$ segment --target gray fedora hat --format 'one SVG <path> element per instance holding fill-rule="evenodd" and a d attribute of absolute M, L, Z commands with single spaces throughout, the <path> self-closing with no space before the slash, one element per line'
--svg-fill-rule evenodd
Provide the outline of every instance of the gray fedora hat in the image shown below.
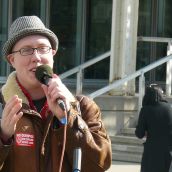
<path fill-rule="evenodd" d="M 36 16 L 24 16 L 17 18 L 12 24 L 10 28 L 8 36 L 8 40 L 5 43 L 2 51 L 4 56 L 6 57 L 11 53 L 12 49 L 16 42 L 25 37 L 31 35 L 36 35 L 34 34 L 42 35 L 48 38 L 49 39 L 53 49 L 56 50 L 58 49 L 58 39 L 57 37 L 52 31 L 45 27 L 45 26 L 41 20 Z"/>

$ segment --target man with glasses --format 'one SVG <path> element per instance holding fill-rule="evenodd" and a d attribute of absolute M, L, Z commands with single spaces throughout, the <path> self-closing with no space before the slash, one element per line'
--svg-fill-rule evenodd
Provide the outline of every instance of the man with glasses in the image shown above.
<path fill-rule="evenodd" d="M 52 48 L 48 46 L 40 46 L 42 47 L 34 48 L 21 48 L 20 50 L 16 51 L 12 51 L 12 54 L 19 52 L 20 52 L 21 55 L 24 56 L 32 55 L 34 52 L 34 50 L 37 50 L 38 54 L 41 54 L 39 55 L 44 54 L 45 54 L 49 53 Z"/>
<path fill-rule="evenodd" d="M 1 110 L 0 133 L 0 172 L 55 172 L 60 171 L 67 172 L 72 171 L 74 162 L 73 153 L 78 146 L 82 151 L 81 172 L 102 172 L 108 169 L 111 164 L 111 143 L 101 119 L 101 113 L 99 108 L 94 102 L 85 96 L 73 96 L 57 75 L 53 73 L 47 85 L 41 84 L 34 74 L 41 65 L 46 65 L 53 69 L 54 57 L 58 48 L 58 40 L 56 36 L 51 30 L 47 29 L 39 18 L 35 16 L 23 16 L 15 20 L 11 26 L 8 39 L 3 47 L 3 55 L 15 70 L 8 76 L 7 81 L 3 86 L 0 93 Z M 57 103 L 58 98 L 64 102 L 65 110 L 61 109 Z M 65 117 L 67 118 L 66 123 L 62 123 Z M 64 137 L 65 125 L 66 127 L 66 137 Z M 64 140 L 66 140 L 64 151 Z M 64 115 L 66 111 L 67 116 Z"/>

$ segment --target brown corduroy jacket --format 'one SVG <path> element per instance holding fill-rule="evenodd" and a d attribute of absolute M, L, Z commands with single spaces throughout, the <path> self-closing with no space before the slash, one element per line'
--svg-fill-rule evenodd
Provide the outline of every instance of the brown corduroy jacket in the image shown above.
<path fill-rule="evenodd" d="M 24 113 L 23 117 L 18 121 L 13 139 L 10 145 L 4 145 L 0 138 L 0 172 L 58 172 L 63 142 L 63 134 L 64 126 L 57 127 L 57 122 L 51 113 L 47 112 L 47 117 L 46 121 L 43 121 L 39 113 L 30 109 L 28 102 L 26 98 L 18 86 L 15 80 L 15 74 L 13 73 L 8 79 L 6 84 L 2 88 L 0 96 L 0 102 L 4 105 L 7 100 L 13 95 L 17 94 L 23 101 L 23 105 L 22 109 Z M 62 172 L 72 172 L 73 164 L 73 151 L 78 147 L 80 147 L 82 152 L 81 169 L 82 172 L 102 172 L 107 170 L 110 166 L 112 157 L 111 146 L 111 142 L 107 134 L 101 119 L 101 113 L 99 108 L 94 101 L 85 96 L 80 96 L 72 107 L 68 119 L 66 141 L 65 152 L 63 162 Z M 77 104 L 80 104 L 80 111 L 78 108 Z"/>

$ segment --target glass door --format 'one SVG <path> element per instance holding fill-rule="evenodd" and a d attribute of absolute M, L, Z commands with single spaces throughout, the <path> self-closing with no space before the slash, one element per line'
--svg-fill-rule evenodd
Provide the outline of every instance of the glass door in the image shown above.
<path fill-rule="evenodd" d="M 111 36 L 111 30 L 112 4 L 112 0 L 88 0 L 87 3 L 87 22 L 86 43 L 86 50 L 85 61 L 89 60 L 110 50 Z M 109 77 L 109 58 L 107 59 L 97 63 L 89 68 L 85 70 L 85 79 L 92 79 L 107 80 Z"/>
<path fill-rule="evenodd" d="M 140 0 L 139 3 L 139 13 L 138 32 L 138 36 L 153 37 L 161 37 L 172 38 L 172 29 L 171 31 L 172 26 L 171 13 L 172 1 L 170 0 Z M 146 42 L 138 42 L 137 49 L 137 69 L 139 69 L 167 55 L 167 43 L 163 43 L 159 42 L 160 43 Z M 145 75 L 146 77 L 146 81 L 148 84 L 154 82 L 164 85 L 165 84 L 166 72 L 166 65 L 161 65 L 161 66 L 150 72 Z"/>
<path fill-rule="evenodd" d="M 59 40 L 59 48 L 55 58 L 55 65 L 54 65 L 56 72 L 60 74 L 80 64 L 80 60 L 81 40 L 81 30 L 82 22 L 81 24 L 82 12 L 82 3 L 79 2 L 83 0 L 80 0 L 52 0 L 50 6 L 50 29 L 54 31 L 56 34 Z"/>
<path fill-rule="evenodd" d="M 110 50 L 111 28 L 112 2 L 112 0 L 62 0 L 64 1 L 56 0 L 52 0 L 50 7 L 50 26 L 52 30 L 56 33 L 59 39 L 59 49 L 55 58 L 55 67 L 56 71 L 60 74 L 89 60 Z M 102 62 L 98 63 L 94 66 L 90 67 L 84 71 L 84 79 L 92 80 L 99 79 L 108 79 L 109 73 L 109 60 L 105 60 Z M 75 76 L 71 77 L 74 78 Z"/>

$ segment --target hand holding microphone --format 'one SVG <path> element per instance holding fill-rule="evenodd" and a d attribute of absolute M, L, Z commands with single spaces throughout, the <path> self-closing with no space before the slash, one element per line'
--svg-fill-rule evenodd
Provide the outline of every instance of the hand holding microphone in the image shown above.
<path fill-rule="evenodd" d="M 35 75 L 39 82 L 47 86 L 48 87 L 43 86 L 44 91 L 46 95 L 49 106 L 51 111 L 55 114 L 58 119 L 60 119 L 59 115 L 59 111 L 57 114 L 53 107 L 57 107 L 57 103 L 61 109 L 64 112 L 66 120 L 67 118 L 67 113 L 66 113 L 69 109 L 67 105 L 70 104 L 70 101 L 75 101 L 75 99 L 74 97 L 61 81 L 59 77 L 53 73 L 52 69 L 47 65 L 42 65 L 38 67 L 37 68 L 35 74 Z M 73 172 L 80 172 L 81 170 L 81 157 L 82 151 L 81 153 L 81 148 L 77 148 L 74 150 L 73 157 Z M 63 147 L 62 152 L 59 169 L 59 172 L 61 172 L 64 154 L 66 141 L 66 132 L 67 128 L 65 124 L 64 132 Z M 52 106 L 52 104 L 55 104 L 55 106 Z"/>
<path fill-rule="evenodd" d="M 53 72 L 49 65 L 42 65 L 38 67 L 37 68 L 35 74 L 35 75 L 39 82 L 49 87 L 42 86 L 46 95 L 50 110 L 60 119 L 63 117 L 63 112 L 64 110 L 69 111 L 70 107 L 70 103 L 71 99 L 74 99 L 73 95 L 70 92 L 66 87 L 61 81 L 59 77 L 55 74 L 53 74 Z M 59 107 L 57 111 L 57 104 L 59 105 L 61 109 L 60 110 Z"/>
<path fill-rule="evenodd" d="M 66 87 L 61 81 L 59 77 L 53 73 L 52 69 L 47 65 L 40 65 L 36 70 L 35 75 L 39 82 L 47 86 L 42 86 L 43 89 L 47 98 L 48 104 L 50 109 L 54 114 L 63 124 L 67 124 L 67 113 L 70 108 L 70 101 L 73 101 L 74 99 L 73 95 L 70 92 Z M 67 125 L 64 125 L 63 142 L 63 144 L 61 156 L 60 160 L 59 169 L 58 171 L 61 172 L 62 168 L 64 153 L 65 151 L 66 139 Z M 59 110 L 61 110 L 61 114 L 60 112 Z M 61 108 L 56 108 L 59 107 Z M 58 103 L 58 107 L 57 105 Z"/>

